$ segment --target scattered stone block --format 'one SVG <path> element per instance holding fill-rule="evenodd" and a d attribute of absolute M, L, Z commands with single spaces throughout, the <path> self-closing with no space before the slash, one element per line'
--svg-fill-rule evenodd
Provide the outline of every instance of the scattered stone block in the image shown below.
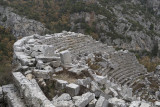
<path fill-rule="evenodd" d="M 34 72 L 34 75 L 38 78 L 49 79 L 52 75 L 53 72 L 52 71 L 44 70 L 34 69 L 33 74 Z"/>
<path fill-rule="evenodd" d="M 160 101 L 155 101 L 155 103 L 154 103 L 156 107 L 160 107 Z"/>
<path fill-rule="evenodd" d="M 21 96 L 20 98 L 16 92 L 10 92 L 8 93 L 7 94 L 7 101 L 8 107 L 26 107 L 26 106 L 21 98 Z"/>
<path fill-rule="evenodd" d="M 151 107 L 151 105 L 147 103 L 143 102 L 142 102 L 140 106 L 141 107 Z"/>
<path fill-rule="evenodd" d="M 69 83 L 67 81 L 61 80 L 56 80 L 56 86 L 55 84 L 56 88 L 57 89 L 61 90 L 66 88 L 66 85 Z"/>
<path fill-rule="evenodd" d="M 79 85 L 81 85 L 88 88 L 90 87 L 91 80 L 92 82 L 91 78 L 87 77 L 89 78 L 83 79 L 78 79 L 76 83 Z"/>
<path fill-rule="evenodd" d="M 74 102 L 81 98 L 81 96 L 76 96 L 72 97 L 72 99 Z"/>
<path fill-rule="evenodd" d="M 80 89 L 79 85 L 72 83 L 67 85 L 66 86 L 66 92 L 70 94 L 71 96 L 75 96 L 79 94 Z"/>
<path fill-rule="evenodd" d="M 93 76 L 94 80 L 100 84 L 105 84 L 106 82 L 106 77 L 97 75 L 95 74 L 93 74 Z"/>
<path fill-rule="evenodd" d="M 21 94 L 21 95 L 24 99 L 27 105 L 27 106 L 38 107 L 55 107 L 46 97 L 43 93 L 39 86 L 38 85 L 36 81 L 37 80 L 32 79 L 30 82 L 22 73 L 18 72 L 13 72 L 12 75 L 13 73 L 14 82 L 18 88 Z"/>
<path fill-rule="evenodd" d="M 69 51 L 68 50 L 64 50 L 66 51 L 63 51 L 60 53 L 61 61 L 64 66 L 68 66 L 71 65 L 72 61 L 71 59 L 71 55 Z"/>
<path fill-rule="evenodd" d="M 57 101 L 67 101 L 71 100 L 71 96 L 67 93 L 64 93 L 55 100 Z"/>
<path fill-rule="evenodd" d="M 126 107 L 125 101 L 121 99 L 119 99 L 115 97 L 114 98 L 110 98 L 108 101 L 110 101 L 108 102 L 116 106 Z"/>
<path fill-rule="evenodd" d="M 59 61 L 53 61 L 51 62 L 51 66 L 55 68 L 59 67 L 61 64 L 62 63 L 58 60 Z"/>
<path fill-rule="evenodd" d="M 53 102 L 53 105 L 56 107 L 75 107 L 73 101 L 71 100 L 69 101 L 61 101 Z"/>
<path fill-rule="evenodd" d="M 55 69 L 55 72 L 58 72 L 63 71 L 63 68 L 61 67 L 59 67 Z"/>
<path fill-rule="evenodd" d="M 142 101 L 135 101 L 131 102 L 131 103 L 129 107 L 139 107 L 139 106 L 141 102 Z"/>
<path fill-rule="evenodd" d="M 97 102 L 95 106 L 96 107 L 108 107 L 108 103 L 109 104 L 107 100 L 102 96 L 101 95 Z"/>
<path fill-rule="evenodd" d="M 27 74 L 26 77 L 28 80 L 32 80 L 33 76 L 32 74 Z"/>
<path fill-rule="evenodd" d="M 97 101 L 98 100 L 94 99 L 88 104 L 88 107 L 95 107 Z"/>
<path fill-rule="evenodd" d="M 95 100 L 95 95 L 92 93 L 88 92 L 84 94 L 83 94 L 80 99 L 78 99 L 75 103 L 76 107 L 84 107 L 90 103 L 94 98 Z"/>
<path fill-rule="evenodd" d="M 100 97 L 99 96 L 101 93 L 100 89 L 97 83 L 93 81 L 91 83 L 91 91 L 93 91 L 96 97 Z"/>

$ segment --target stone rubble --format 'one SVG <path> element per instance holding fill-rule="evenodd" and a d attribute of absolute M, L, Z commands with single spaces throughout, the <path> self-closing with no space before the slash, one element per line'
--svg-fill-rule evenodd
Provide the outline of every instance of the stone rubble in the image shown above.
<path fill-rule="evenodd" d="M 17 41 L 14 45 L 14 60 L 19 66 L 13 73 L 13 80 L 14 84 L 4 86 L 0 87 L 0 104 L 6 104 L 8 101 L 8 105 L 15 106 L 17 104 L 26 106 L 39 107 L 107 107 L 111 107 L 109 106 L 118 107 L 155 107 L 159 105 L 158 98 L 160 90 L 158 88 L 153 90 L 149 84 L 152 84 L 153 79 L 159 87 L 159 79 L 147 72 L 146 68 L 138 62 L 134 54 L 131 53 L 126 50 L 121 50 L 117 51 L 111 46 L 107 46 L 107 45 L 93 39 L 88 35 L 84 35 L 79 33 L 69 32 L 63 31 L 62 33 L 58 33 L 50 35 L 41 36 L 37 34 L 31 36 L 25 37 Z M 156 95 L 150 93 L 155 91 Z M 150 102 L 153 100 L 154 102 Z"/>

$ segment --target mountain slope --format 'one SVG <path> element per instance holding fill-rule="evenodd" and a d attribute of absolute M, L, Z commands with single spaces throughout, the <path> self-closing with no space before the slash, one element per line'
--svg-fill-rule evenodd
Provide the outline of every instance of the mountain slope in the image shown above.
<path fill-rule="evenodd" d="M 29 18 L 39 21 L 45 25 L 50 31 L 50 33 L 60 32 L 63 30 L 78 32 L 89 34 L 94 38 L 110 45 L 117 47 L 117 49 L 121 49 L 121 48 L 136 52 L 139 51 L 142 53 L 149 53 L 153 55 L 158 55 L 158 48 L 160 32 L 160 23 L 158 15 L 158 10 L 156 3 L 160 2 L 155 0 L 151 3 L 147 0 L 131 0 L 133 1 L 127 0 L 82 0 L 80 1 L 70 0 L 18 0 L 20 1 L 14 0 L 0 0 L 1 4 L 12 7 L 16 13 L 27 16 Z"/>

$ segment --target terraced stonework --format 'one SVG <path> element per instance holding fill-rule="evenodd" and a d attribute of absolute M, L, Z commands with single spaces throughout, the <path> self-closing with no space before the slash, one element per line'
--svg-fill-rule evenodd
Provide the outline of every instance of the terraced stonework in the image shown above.
<path fill-rule="evenodd" d="M 31 36 L 25 37 L 17 41 L 14 45 L 14 63 L 18 66 L 13 72 L 13 77 L 14 83 L 10 85 L 0 87 L 0 99 L 3 103 L 1 104 L 7 103 L 9 107 L 155 107 L 160 105 L 159 98 L 158 100 L 160 82 L 157 78 L 148 73 L 145 67 L 139 63 L 134 54 L 131 53 L 126 50 L 115 51 L 113 47 L 94 40 L 90 36 L 72 32 L 67 32 L 65 32 L 42 36 L 36 34 Z"/>

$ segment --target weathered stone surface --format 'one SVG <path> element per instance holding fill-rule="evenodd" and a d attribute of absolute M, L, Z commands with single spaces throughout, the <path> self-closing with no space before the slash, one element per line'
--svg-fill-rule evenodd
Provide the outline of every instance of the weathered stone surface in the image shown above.
<path fill-rule="evenodd" d="M 67 84 L 68 84 L 68 82 L 63 80 L 56 80 L 56 88 L 60 90 L 63 89 L 65 89 Z"/>
<path fill-rule="evenodd" d="M 76 100 L 75 103 L 76 107 L 85 107 L 88 103 L 89 105 L 89 101 L 90 103 L 95 97 L 96 96 L 92 93 L 88 92 L 84 94 L 83 94 L 80 99 Z"/>
<path fill-rule="evenodd" d="M 80 89 L 79 85 L 71 83 L 71 84 L 66 85 L 66 92 L 70 94 L 71 96 L 75 96 L 79 94 Z"/>
<path fill-rule="evenodd" d="M 147 103 L 143 102 L 142 102 L 140 106 L 141 107 L 151 107 L 151 105 Z"/>
<path fill-rule="evenodd" d="M 7 18 L 7 20 L 5 22 L 1 21 L 0 20 L 0 25 L 2 25 L 8 28 L 11 28 L 13 35 L 18 36 L 28 36 L 34 34 L 41 34 L 45 32 L 46 30 L 46 29 L 43 24 L 34 20 L 28 19 L 26 17 L 22 17 L 12 12 L 12 9 L 7 7 L 0 6 L 0 12 L 2 15 L 0 17 L 1 20 L 5 15 Z"/>
<path fill-rule="evenodd" d="M 51 66 L 56 68 L 60 66 L 61 64 L 61 62 L 59 61 L 52 61 L 51 64 Z"/>
<path fill-rule="evenodd" d="M 59 67 L 55 69 L 55 72 L 58 72 L 63 71 L 63 68 L 61 67 Z"/>
<path fill-rule="evenodd" d="M 91 89 L 94 93 L 96 97 L 100 97 L 99 96 L 101 93 L 100 89 L 97 83 L 93 81 L 91 83 Z"/>
<path fill-rule="evenodd" d="M 52 75 L 53 72 L 52 71 L 44 70 L 34 69 L 33 74 L 37 76 L 36 77 L 40 78 L 49 79 Z"/>
<path fill-rule="evenodd" d="M 97 101 L 98 100 L 94 99 L 88 104 L 88 107 L 95 107 Z"/>
<path fill-rule="evenodd" d="M 63 89 L 72 96 L 78 95 L 90 91 L 94 93 L 97 99 L 102 96 L 107 100 L 114 96 L 118 96 L 116 97 L 120 99 L 112 99 L 114 106 L 127 106 L 122 104 L 122 99 L 131 100 L 137 100 L 136 96 L 132 97 L 132 88 L 137 86 L 133 83 L 140 84 L 138 83 L 150 84 L 150 82 L 140 77 L 145 76 L 151 76 L 151 74 L 148 74 L 144 66 L 140 65 L 134 54 L 129 52 L 125 50 L 115 51 L 113 47 L 110 47 L 92 39 L 91 37 L 82 34 L 78 34 L 71 32 L 63 32 L 52 35 L 47 35 L 42 37 L 40 36 L 30 36 L 23 39 L 15 43 L 14 47 L 15 49 L 15 53 L 14 57 L 16 61 L 20 65 L 27 65 L 29 70 L 33 71 L 32 73 L 36 78 L 38 77 L 44 79 L 53 79 L 63 75 L 65 76 L 64 80 L 66 80 L 71 83 L 75 83 L 76 79 L 79 78 L 76 85 L 70 84 L 65 88 L 66 83 L 60 81 L 58 87 L 60 88 L 55 88 L 55 92 L 58 92 L 59 89 Z M 29 55 L 30 51 L 38 53 L 34 58 L 32 55 Z M 134 94 L 139 96 L 143 92 L 140 90 Z M 149 98 L 157 99 L 156 94 L 148 97 Z M 152 89 L 147 87 L 148 88 L 142 87 L 152 93 Z M 34 79 L 29 78 L 29 82 L 34 83 Z M 80 90 L 78 85 L 81 85 L 83 92 L 78 90 Z M 115 41 L 115 43 L 119 44 L 119 40 Z M 45 85 L 41 85 L 47 87 L 48 80 Z M 156 75 L 153 76 L 154 80 L 156 77 Z M 147 97 L 147 93 L 143 94 Z M 62 70 L 64 72 L 58 72 Z M 72 100 L 75 102 L 78 100 Z M 36 63 L 38 65 L 35 67 Z M 155 82 L 158 84 L 158 82 L 156 81 Z M 38 61 L 44 62 L 42 63 Z M 65 75 L 63 74 L 68 73 Z M 61 64 L 58 63 L 61 62 Z M 20 93 L 23 94 L 23 92 Z"/>
<path fill-rule="evenodd" d="M 58 96 L 54 98 L 53 99 L 52 103 L 57 107 L 75 107 L 73 101 L 71 100 L 71 96 L 69 94 L 65 93 L 63 94 L 62 95 L 58 97 Z"/>
<path fill-rule="evenodd" d="M 158 101 L 156 101 L 155 104 L 156 107 L 159 107 L 160 106 L 160 102 Z"/>
<path fill-rule="evenodd" d="M 68 101 L 62 101 L 54 102 L 52 103 L 56 106 L 54 107 L 75 107 L 75 106 L 72 100 Z"/>
<path fill-rule="evenodd" d="M 106 80 L 106 77 L 101 76 L 97 75 L 94 74 L 93 76 L 95 81 L 101 84 L 105 84 Z"/>
<path fill-rule="evenodd" d="M 71 100 L 71 96 L 68 94 L 66 93 L 64 93 L 55 100 L 60 101 L 67 101 Z"/>
<path fill-rule="evenodd" d="M 27 74 L 26 77 L 28 80 L 32 80 L 33 76 L 32 74 Z"/>
<path fill-rule="evenodd" d="M 116 106 L 121 106 L 126 107 L 125 101 L 121 99 L 119 99 L 115 97 L 113 98 L 111 98 L 107 101 L 110 101 L 108 102 Z"/>
<path fill-rule="evenodd" d="M 83 79 L 78 79 L 76 83 L 79 85 L 81 85 L 85 87 L 89 88 L 91 81 L 92 81 L 91 78 L 87 77 L 89 78 Z"/>
<path fill-rule="evenodd" d="M 15 92 L 11 92 L 7 93 L 7 101 L 8 107 L 26 107 L 26 105 L 25 105 L 23 100 L 18 96 L 16 95 L 19 95 Z"/>
<path fill-rule="evenodd" d="M 64 50 L 66 51 L 63 51 L 60 53 L 61 61 L 64 66 L 67 66 L 71 64 L 72 63 L 71 56 L 70 52 L 68 50 Z"/>
<path fill-rule="evenodd" d="M 29 81 L 29 80 L 25 78 L 23 74 L 19 72 L 13 72 L 14 81 L 17 87 L 19 87 L 19 91 L 21 92 L 21 96 L 23 97 L 25 101 L 28 106 L 39 107 L 54 107 L 54 105 L 48 100 L 39 87 L 35 80 Z"/>
<path fill-rule="evenodd" d="M 131 103 L 129 107 L 139 107 L 139 106 L 141 102 L 142 101 L 135 101 L 131 102 Z"/>
<path fill-rule="evenodd" d="M 16 89 L 14 85 L 13 84 L 9 84 L 7 85 L 3 85 L 2 88 L 4 100 L 6 100 L 6 97 L 7 93 L 14 92 L 16 91 Z"/>
<path fill-rule="evenodd" d="M 108 107 L 108 101 L 103 97 L 101 95 L 97 102 L 95 106 L 96 107 Z"/>

